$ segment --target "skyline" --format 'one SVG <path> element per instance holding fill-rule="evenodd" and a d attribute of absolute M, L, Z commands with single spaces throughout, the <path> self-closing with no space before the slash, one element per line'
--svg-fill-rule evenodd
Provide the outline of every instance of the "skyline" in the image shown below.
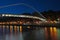
<path fill-rule="evenodd" d="M 30 5 L 40 12 L 43 11 L 51 10 L 55 11 L 59 11 L 60 10 L 60 6 L 59 3 L 60 5 L 60 0 L 0 0 L 0 6 L 11 5 L 11 4 L 24 3 Z M 18 5 L 14 6 L 10 6 L 5 8 L 0 8 L 0 13 L 19 13 L 17 14 L 22 13 L 31 13 L 35 11 L 36 10 L 31 9 L 31 8 L 24 5 Z"/>

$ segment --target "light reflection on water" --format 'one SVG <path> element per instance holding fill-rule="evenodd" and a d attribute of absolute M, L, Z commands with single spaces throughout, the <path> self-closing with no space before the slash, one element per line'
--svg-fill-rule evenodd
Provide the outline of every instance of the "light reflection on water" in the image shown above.
<path fill-rule="evenodd" d="M 35 29 L 33 29 L 30 31 L 30 28 L 28 28 L 28 31 L 23 31 L 23 29 L 21 25 L 20 27 L 15 27 L 13 32 L 13 27 L 12 26 L 10 27 L 10 32 L 9 32 L 9 29 L 8 26 L 7 26 L 6 30 L 4 28 L 3 29 L 0 27 L 0 40 L 60 40 L 60 28 L 56 28 L 56 27 L 37 27 Z M 20 29 L 19 28 L 20 28 Z M 19 31 L 18 31 L 19 30 Z"/>

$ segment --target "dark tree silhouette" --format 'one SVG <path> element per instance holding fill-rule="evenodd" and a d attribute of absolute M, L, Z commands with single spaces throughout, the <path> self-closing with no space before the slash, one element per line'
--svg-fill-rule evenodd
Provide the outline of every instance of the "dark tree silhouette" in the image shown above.
<path fill-rule="evenodd" d="M 55 20 L 59 17 L 60 17 L 60 11 L 56 11 L 48 10 L 49 11 L 45 11 L 41 13 L 48 19 Z"/>

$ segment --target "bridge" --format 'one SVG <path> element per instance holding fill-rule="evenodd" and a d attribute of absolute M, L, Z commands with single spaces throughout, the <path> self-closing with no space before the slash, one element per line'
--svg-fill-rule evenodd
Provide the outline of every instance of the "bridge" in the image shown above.
<path fill-rule="evenodd" d="M 55 24 L 60 22 L 54 21 L 47 21 L 46 19 L 39 17 L 27 15 L 20 15 L 16 14 L 18 15 L 14 14 L 1 14 L 0 17 L 0 25 L 3 24 L 7 25 L 5 24 L 9 25 L 11 24 L 12 26 L 12 24 L 19 25 L 36 25 L 49 24 Z"/>
<path fill-rule="evenodd" d="M 56 26 L 60 25 L 60 24 L 54 23 L 49 23 L 45 21 L 47 20 L 39 17 L 26 15 L 22 15 L 10 14 L 1 14 L 0 17 L 0 28 L 4 29 L 3 30 L 4 33 L 4 30 L 8 30 L 7 29 L 11 31 L 12 33 L 12 29 L 13 30 L 17 31 L 16 30 L 22 31 L 22 29 L 26 29 L 26 28 L 30 29 L 34 29 L 36 27 L 43 27 L 48 26 L 46 27 L 51 26 Z"/>
<path fill-rule="evenodd" d="M 0 27 L 2 27 L 4 31 L 4 28 L 9 28 L 11 31 L 13 27 L 13 30 L 15 27 L 15 29 L 19 28 L 21 30 L 21 25 L 22 26 L 26 26 L 24 27 L 22 27 L 23 28 L 29 28 L 29 27 L 30 26 L 34 26 L 35 25 L 36 26 L 42 24 L 40 23 L 47 21 L 44 19 L 39 17 L 26 15 L 22 15 L 10 14 L 1 14 L 0 17 Z M 31 28 L 32 28 L 34 27 L 30 27 Z"/>
<path fill-rule="evenodd" d="M 1 8 L 6 8 L 11 6 L 18 6 L 18 5 L 23 5 L 25 6 L 28 7 L 34 10 L 35 11 L 41 16 L 41 17 L 36 17 L 36 16 L 29 16 L 29 15 L 15 15 L 15 14 L 13 15 L 13 14 L 1 14 L 0 17 L 3 17 L 1 18 L 2 21 L 5 21 L 6 20 L 7 21 L 6 19 L 10 20 L 12 16 L 12 19 L 14 18 L 17 19 L 16 21 L 18 20 L 17 18 L 20 18 L 19 21 L 21 21 L 21 18 L 24 18 L 23 21 L 27 19 L 27 20 L 30 20 L 30 22 L 27 22 L 27 23 L 24 22 L 24 24 L 23 25 L 26 25 L 27 24 L 30 23 L 30 26 L 31 24 L 39 24 L 42 23 L 41 21 L 46 22 L 46 20 L 45 17 L 38 10 L 36 10 L 36 8 L 33 7 L 34 7 L 28 4 L 25 3 L 16 3 L 16 4 L 10 4 L 10 5 L 0 6 L 0 10 Z M 17 22 L 13 21 L 13 24 L 16 24 Z M 0 22 L 0 24 L 2 24 L 2 22 Z M 4 23 L 6 24 L 6 22 L 3 22 Z M 36 21 L 35 23 L 33 21 Z M 12 22 L 9 22 L 9 23 L 12 23 Z M 20 25 L 22 22 L 20 22 Z M 31 21 L 30 19 L 32 19 Z M 29 19 L 26 18 L 29 18 Z M 5 19 L 5 20 L 2 20 Z M 8 18 L 8 17 L 10 17 Z M 16 18 L 16 17 L 18 17 Z M 2 19 L 2 18 L 4 18 Z M 35 19 L 37 19 L 35 20 Z M 42 18 L 41 17 L 42 17 Z M 10 19 L 9 18 L 10 18 Z M 34 20 L 33 19 L 34 19 Z M 12 21 L 12 20 L 11 20 Z"/>
<path fill-rule="evenodd" d="M 52 23 L 47 21 L 45 17 L 37 10 L 33 7 L 27 4 L 23 3 L 19 3 L 17 4 L 13 4 L 5 6 L 0 6 L 0 8 L 3 8 L 11 6 L 20 5 L 26 5 L 34 10 L 38 13 L 41 14 L 39 15 L 43 17 L 42 18 L 40 17 L 32 16 L 28 15 L 24 15 L 12 14 L 0 14 L 0 26 L 3 30 L 3 33 L 5 28 L 6 28 L 10 30 L 10 31 L 18 29 L 16 30 L 18 30 L 22 31 L 22 27 L 23 29 L 26 28 L 31 28 L 29 29 L 33 28 L 32 29 L 39 26 L 39 27 L 46 26 L 55 26 L 60 25 L 60 24 L 56 23 L 58 22 Z"/>
<path fill-rule="evenodd" d="M 40 13 L 38 10 L 37 10 L 32 6 L 28 4 L 24 3 L 16 3 L 18 4 L 13 4 L 2 6 L 0 6 L 0 9 L 5 8 L 12 6 L 23 5 L 28 7 L 32 9 L 38 13 L 39 13 L 39 15 L 41 15 L 42 18 L 34 16 L 25 15 L 21 15 L 9 14 L 1 14 L 0 17 L 0 27 L 2 27 L 4 32 L 4 28 L 7 28 L 10 30 L 18 28 L 19 29 L 21 30 L 23 27 L 20 26 L 27 26 L 29 27 L 27 28 L 32 28 L 28 26 L 37 25 L 40 25 L 41 23 L 47 21 L 43 18 L 46 18 L 41 14 Z M 19 27 L 17 27 L 17 26 L 18 26 Z M 25 27 L 25 28 L 26 28 L 27 27 Z"/>
<path fill-rule="evenodd" d="M 10 24 L 8 25 L 13 24 L 17 24 L 30 25 L 35 25 L 33 24 L 37 25 L 40 25 L 41 23 L 47 21 L 44 19 L 39 17 L 26 15 L 20 15 L 8 14 L 1 14 L 0 17 L 0 25 L 3 24 Z"/>

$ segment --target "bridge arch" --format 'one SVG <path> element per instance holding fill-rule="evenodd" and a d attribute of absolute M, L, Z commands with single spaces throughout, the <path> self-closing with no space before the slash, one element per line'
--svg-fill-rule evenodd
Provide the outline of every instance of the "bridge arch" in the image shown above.
<path fill-rule="evenodd" d="M 39 16 L 43 16 L 41 17 L 45 18 L 41 13 L 32 6 L 28 4 L 24 3 L 16 3 L 18 4 L 13 4 L 2 6 L 0 6 L 0 8 L 3 8 L 11 6 L 22 5 L 24 5 L 28 7 L 33 9 L 35 11 L 41 15 Z"/>

